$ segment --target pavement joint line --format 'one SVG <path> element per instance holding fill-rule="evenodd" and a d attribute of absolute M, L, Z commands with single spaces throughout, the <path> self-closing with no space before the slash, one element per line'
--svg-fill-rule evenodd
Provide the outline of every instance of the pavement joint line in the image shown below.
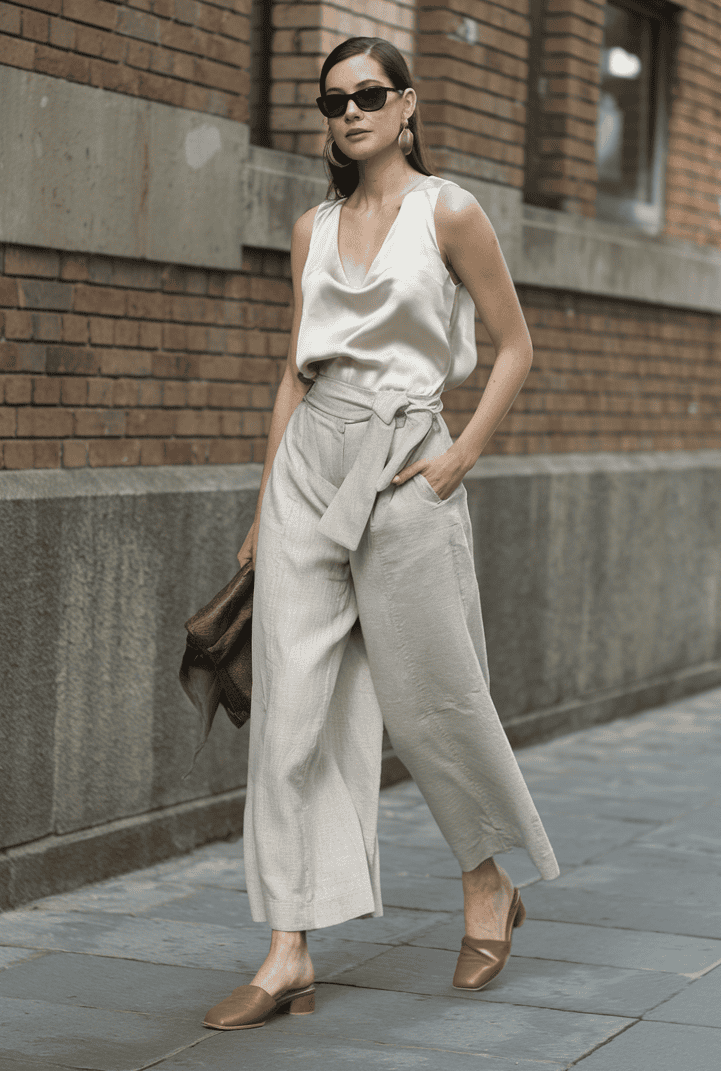
<path fill-rule="evenodd" d="M 709 966 L 698 972 L 692 974 L 684 975 L 690 979 L 695 980 L 704 976 L 712 971 L 721 965 L 721 959 L 720 959 Z"/>
<path fill-rule="evenodd" d="M 574 1060 L 567 1064 L 566 1071 L 570 1071 L 570 1068 L 577 1066 L 594 1053 L 610 1044 L 643 1020 L 639 1017 L 619 1029 L 616 1033 L 594 1045 L 586 1052 L 581 1055 L 578 1059 Z"/>
<path fill-rule="evenodd" d="M 488 1006 L 499 1006 L 518 1009 L 532 1008 L 544 1011 L 552 1011 L 559 1014 L 576 1016 L 581 1015 L 630 1020 L 635 1023 L 641 1021 L 643 1015 L 655 1009 L 650 1008 L 638 1016 L 621 1015 L 616 1012 L 590 1011 L 579 1011 L 574 1009 L 550 1008 L 546 1005 L 539 1005 L 528 1003 L 519 1004 L 512 1001 L 487 1001 L 483 998 L 478 998 L 477 1003 Z M 431 994 L 423 992 L 417 992 L 411 989 L 384 989 L 380 987 L 361 986 L 351 982 L 345 983 L 336 978 L 329 984 L 340 985 L 347 989 L 353 988 L 375 992 L 412 994 L 412 995 L 457 1003 L 461 999 L 466 1001 L 470 998 L 459 998 L 449 994 Z M 315 984 L 324 984 L 322 981 Z"/>

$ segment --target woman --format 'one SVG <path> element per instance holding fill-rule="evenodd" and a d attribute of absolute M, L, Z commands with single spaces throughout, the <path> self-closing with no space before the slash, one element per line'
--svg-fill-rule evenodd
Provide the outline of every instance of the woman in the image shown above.
<path fill-rule="evenodd" d="M 556 860 L 490 698 L 485 647 L 463 476 L 472 468 L 522 386 L 532 360 L 531 340 L 493 228 L 474 196 L 427 170 L 416 96 L 405 61 L 395 47 L 379 38 L 355 37 L 334 48 L 322 67 L 318 104 L 328 123 L 327 157 L 335 196 L 300 216 L 293 229 L 291 250 L 294 308 L 288 363 L 277 393 L 255 521 L 237 557 L 256 567 L 253 618 L 253 697 L 244 844 L 247 884 L 253 918 L 272 926 L 271 950 L 250 985 L 241 986 L 206 1015 L 205 1025 L 233 1030 L 262 1025 L 275 1010 L 306 1014 L 314 1009 L 313 969 L 305 931 L 382 913 L 376 832 L 383 721 L 398 755 L 411 772 L 461 866 L 466 930 L 453 985 L 478 990 L 502 969 L 510 951 L 511 930 L 526 916 L 517 891 L 492 856 L 518 845 L 527 848 L 543 879 L 558 876 Z M 465 380 L 476 365 L 474 310 L 478 310 L 498 353 L 478 409 L 454 444 L 441 416 L 440 392 Z"/>

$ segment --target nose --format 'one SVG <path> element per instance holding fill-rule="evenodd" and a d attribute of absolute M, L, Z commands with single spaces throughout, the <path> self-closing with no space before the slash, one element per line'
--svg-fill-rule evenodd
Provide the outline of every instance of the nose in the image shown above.
<path fill-rule="evenodd" d="M 347 111 L 343 114 L 352 116 L 355 114 L 362 115 L 363 113 L 361 109 L 357 105 L 350 97 L 347 102 L 346 110 Z"/>

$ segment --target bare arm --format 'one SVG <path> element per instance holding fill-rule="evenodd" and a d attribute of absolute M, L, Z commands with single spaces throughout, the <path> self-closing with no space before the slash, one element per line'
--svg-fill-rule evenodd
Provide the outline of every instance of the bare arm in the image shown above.
<path fill-rule="evenodd" d="M 441 498 L 447 498 L 478 459 L 486 445 L 507 413 L 526 379 L 532 363 L 532 343 L 514 286 L 494 230 L 485 212 L 471 194 L 447 185 L 439 193 L 437 214 L 438 228 L 443 234 L 443 246 L 456 273 L 468 290 L 495 347 L 496 357 L 489 379 L 475 412 L 464 430 L 448 451 L 432 461 L 422 459 L 402 470 L 393 482 L 402 483 L 422 471 Z"/>
<path fill-rule="evenodd" d="M 258 527 L 263 497 L 274 459 L 291 415 L 309 388 L 309 384 L 303 384 L 297 376 L 296 353 L 302 309 L 301 277 L 308 253 L 313 222 L 317 208 L 313 208 L 302 215 L 294 225 L 291 242 L 291 266 L 293 293 L 293 314 L 289 348 L 286 366 L 276 395 L 268 438 L 266 453 L 254 521 L 237 556 L 241 565 L 250 558 L 255 568 Z"/>

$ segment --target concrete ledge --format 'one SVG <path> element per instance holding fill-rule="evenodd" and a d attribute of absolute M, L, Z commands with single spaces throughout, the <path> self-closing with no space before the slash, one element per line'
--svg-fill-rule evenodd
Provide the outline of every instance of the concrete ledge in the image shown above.
<path fill-rule="evenodd" d="M 0 851 L 0 911 L 8 910 L 50 894 L 72 890 L 84 884 L 103 880 L 186 853 L 207 842 L 239 838 L 242 834 L 246 789 L 242 789 L 202 798 L 133 817 L 105 823 L 87 830 L 63 835 L 51 835 L 34 842 Z M 386 787 L 411 776 L 390 748 L 382 756 L 381 787 Z"/>
<path fill-rule="evenodd" d="M 519 217 L 519 254 L 512 271 L 515 284 L 525 284 L 646 302 L 651 304 L 718 313 L 721 309 L 721 250 L 657 236 L 653 237 L 623 226 L 523 204 Z"/>
<path fill-rule="evenodd" d="M 241 267 L 241 245 L 289 251 L 294 220 L 326 196 L 327 179 L 321 160 L 250 145 L 247 125 L 0 65 L 0 176 L 13 175 L 13 182 L 0 182 L 0 241 L 231 270 Z M 449 170 L 439 172 L 473 193 L 494 225 L 514 282 L 714 313 L 721 311 L 721 250 L 644 234 L 627 227 L 523 204 L 521 191 L 490 180 L 483 160 L 478 160 L 476 177 Z"/>
<path fill-rule="evenodd" d="M 605 694 L 586 699 L 580 698 L 543 711 L 535 711 L 529 714 L 504 721 L 504 727 L 513 748 L 521 748 L 586 728 L 597 724 L 631 716 L 637 713 L 714 687 L 721 683 L 721 660 L 630 687 L 611 690 Z"/>
<path fill-rule="evenodd" d="M 241 179 L 248 154 L 249 126 L 214 116 L 0 65 L 0 241 L 4 242 L 216 268 L 239 269 L 241 265 L 242 226 Z"/>
<path fill-rule="evenodd" d="M 89 829 L 58 836 L 47 836 L 38 841 L 0 851 L 0 909 L 5 910 L 53 893 L 71 890 L 89 882 L 102 880 L 185 853 L 209 841 L 236 838 L 241 834 L 245 799 L 245 788 L 119 820 L 108 822 Z"/>
<path fill-rule="evenodd" d="M 196 715 L 177 679 L 185 640 L 184 621 L 226 583 L 237 567 L 235 555 L 254 513 L 261 465 L 0 472 L 0 651 L 0 784 L 0 877 L 6 906 L 141 866 L 214 839 L 240 834 L 249 734 L 232 726 L 222 711 L 192 776 L 184 781 L 198 731 Z M 482 458 L 466 478 L 494 701 L 516 747 L 643 709 L 721 683 L 721 449 L 685 453 L 589 454 Z M 384 749 L 384 784 L 406 775 L 389 748 Z"/>

